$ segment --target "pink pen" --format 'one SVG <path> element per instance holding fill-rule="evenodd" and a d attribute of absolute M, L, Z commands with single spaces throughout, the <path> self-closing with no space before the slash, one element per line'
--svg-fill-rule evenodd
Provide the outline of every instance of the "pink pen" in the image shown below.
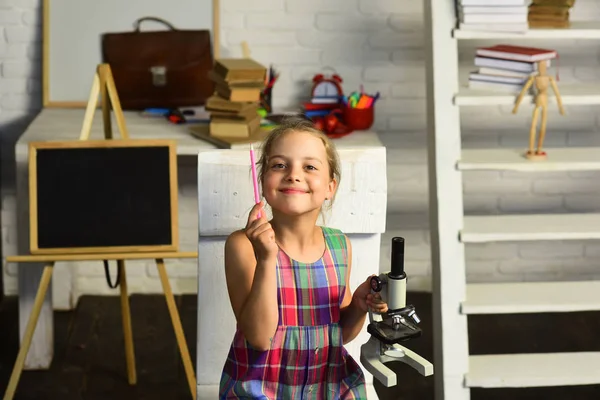
<path fill-rule="evenodd" d="M 255 203 L 259 203 L 260 201 L 257 176 L 255 157 L 253 146 L 254 145 L 250 144 L 250 156 L 251 166 L 253 185 L 254 191 L 254 195 Z M 259 211 L 257 218 L 261 218 L 261 214 Z"/>

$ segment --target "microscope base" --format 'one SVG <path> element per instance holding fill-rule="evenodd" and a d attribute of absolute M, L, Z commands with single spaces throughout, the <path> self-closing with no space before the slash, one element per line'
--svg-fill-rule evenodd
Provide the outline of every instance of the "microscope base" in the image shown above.
<path fill-rule="evenodd" d="M 386 387 L 391 387 L 397 385 L 397 378 L 395 373 L 384 364 L 393 361 L 399 361 L 405 363 L 419 372 L 422 376 L 429 376 L 433 374 L 433 367 L 432 363 L 410 350 L 397 344 L 391 345 L 384 345 L 372 336 L 361 348 L 360 360 L 365 369 Z M 385 348 L 389 349 L 382 354 Z M 398 356 L 391 356 L 393 354 Z"/>

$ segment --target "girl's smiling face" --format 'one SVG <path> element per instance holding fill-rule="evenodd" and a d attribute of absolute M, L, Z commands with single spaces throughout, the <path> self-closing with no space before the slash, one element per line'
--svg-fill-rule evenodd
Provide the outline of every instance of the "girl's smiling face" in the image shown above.
<path fill-rule="evenodd" d="M 293 131 L 279 138 L 273 143 L 262 183 L 263 195 L 273 210 L 290 215 L 299 215 L 320 210 L 323 203 L 326 199 L 331 199 L 335 191 L 337 183 L 330 176 L 330 170 L 326 150 L 322 140 L 309 132 Z"/>

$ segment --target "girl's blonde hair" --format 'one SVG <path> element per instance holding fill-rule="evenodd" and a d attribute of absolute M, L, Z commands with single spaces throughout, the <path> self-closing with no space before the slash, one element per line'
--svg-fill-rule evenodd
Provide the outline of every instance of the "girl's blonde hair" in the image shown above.
<path fill-rule="evenodd" d="M 316 128 L 312 121 L 302 117 L 294 116 L 290 116 L 283 119 L 278 126 L 274 128 L 264 140 L 261 147 L 261 154 L 257 163 L 258 167 L 259 182 L 262 184 L 266 170 L 268 167 L 269 156 L 275 142 L 286 135 L 295 132 L 308 132 L 321 140 L 325 148 L 329 170 L 330 179 L 336 181 L 338 188 L 341 178 L 341 171 L 339 157 L 334 145 L 329 138 L 320 130 Z M 331 201 L 331 205 L 335 197 L 335 192 Z"/>

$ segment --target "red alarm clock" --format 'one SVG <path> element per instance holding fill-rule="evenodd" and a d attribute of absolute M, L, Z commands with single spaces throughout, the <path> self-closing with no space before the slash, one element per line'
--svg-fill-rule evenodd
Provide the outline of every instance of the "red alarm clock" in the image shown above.
<path fill-rule="evenodd" d="M 313 85 L 311 93 L 313 100 L 316 98 L 331 98 L 340 99 L 343 94 L 343 90 L 341 85 L 342 81 L 341 77 L 335 73 L 332 75 L 327 77 L 323 74 L 318 74 L 313 77 Z"/>

